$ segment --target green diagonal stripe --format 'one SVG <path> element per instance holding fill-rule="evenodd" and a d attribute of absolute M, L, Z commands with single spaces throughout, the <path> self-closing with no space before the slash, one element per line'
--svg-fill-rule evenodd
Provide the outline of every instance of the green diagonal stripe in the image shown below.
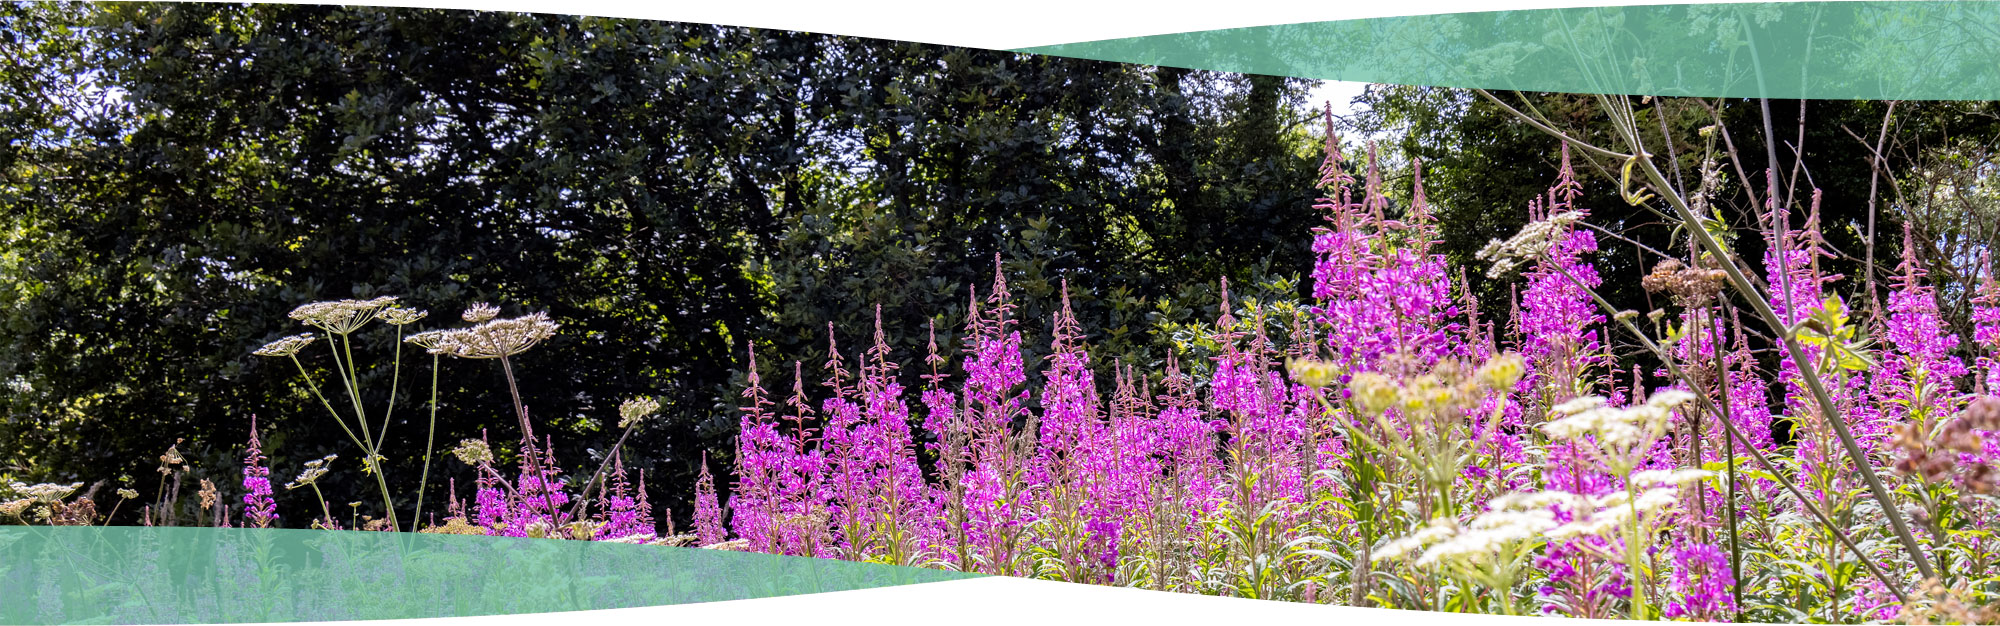
<path fill-rule="evenodd" d="M 907 567 L 729 551 L 593 542 L 380 532 L 195 528 L 0 527 L 0 624 L 111 623 L 231 623 L 385 619 L 531 613 L 636 607 L 757 598 L 914 584 L 968 578 L 971 574 Z"/>
<path fill-rule="evenodd" d="M 2000 98 L 2000 2 L 1883 2 L 1877 1 L 1666 5 L 1509 11 L 1400 17 L 1241 28 L 1034 47 L 1019 51 L 1120 62 L 1348 81 L 1511 90 L 1682 96 L 1844 99 L 1977 100 Z"/>

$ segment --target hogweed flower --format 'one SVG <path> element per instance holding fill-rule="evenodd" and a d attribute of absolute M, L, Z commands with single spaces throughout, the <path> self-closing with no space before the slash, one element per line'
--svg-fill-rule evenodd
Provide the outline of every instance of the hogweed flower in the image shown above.
<path fill-rule="evenodd" d="M 494 457 L 490 447 L 485 441 L 477 439 L 463 439 L 460 444 L 452 449 L 452 454 L 462 462 L 470 466 L 476 466 L 492 462 Z"/>
<path fill-rule="evenodd" d="M 1492 358 L 1475 372 L 1475 376 L 1484 384 L 1493 389 L 1511 389 L 1525 374 L 1526 366 L 1524 357 L 1514 353 L 1507 353 Z"/>
<path fill-rule="evenodd" d="M 116 490 L 116 495 L 122 499 L 128 500 L 137 498 L 139 495 L 136 490 L 129 488 L 120 488 Z"/>
<path fill-rule="evenodd" d="M 428 311 L 399 306 L 391 306 L 378 312 L 375 318 L 389 324 L 397 326 L 402 326 L 414 323 L 426 317 Z"/>
<path fill-rule="evenodd" d="M 67 497 L 83 486 L 81 482 L 68 484 L 48 483 L 40 483 L 31 485 L 13 481 L 9 486 L 9 490 L 20 496 L 25 496 L 30 502 L 56 503 Z"/>
<path fill-rule="evenodd" d="M 1328 362 L 1308 359 L 1292 359 L 1287 362 L 1288 369 L 1295 381 L 1307 387 L 1316 389 L 1325 387 L 1337 381 L 1340 373 L 1337 366 Z"/>
<path fill-rule="evenodd" d="M 1680 390 L 1669 390 L 1652 395 L 1644 404 L 1628 407 L 1608 407 L 1602 397 L 1588 396 L 1569 401 L 1555 407 L 1554 412 L 1565 416 L 1542 425 L 1543 431 L 1555 440 L 1580 441 L 1587 435 L 1593 437 L 1596 443 L 1633 451 L 1664 434 L 1672 409 L 1695 397 L 1691 393 Z"/>
<path fill-rule="evenodd" d="M 1458 533 L 1457 523 L 1448 518 L 1434 518 L 1423 528 L 1409 535 L 1388 541 L 1370 551 L 1370 560 L 1376 562 L 1398 558 L 1454 536 Z"/>
<path fill-rule="evenodd" d="M 1493 239 L 1475 255 L 1477 259 L 1491 261 L 1493 265 L 1488 276 L 1498 279 L 1506 276 L 1526 262 L 1537 259 L 1547 254 L 1568 233 L 1571 226 L 1585 217 L 1581 211 L 1565 211 L 1541 220 L 1531 222 L 1515 235 L 1505 240 Z"/>
<path fill-rule="evenodd" d="M 656 399 L 649 397 L 642 397 L 627 400 L 621 404 L 619 411 L 621 418 L 619 422 L 619 428 L 630 428 L 643 422 L 645 418 L 658 412 L 660 405 Z"/>
<path fill-rule="evenodd" d="M 1675 302 L 1685 307 L 1699 307 L 1705 305 L 1722 292 L 1727 284 L 1727 272 L 1721 269 L 1689 267 L 1674 259 L 1669 259 L 1656 265 L 1651 272 L 1641 278 L 1641 285 L 1648 292 L 1666 291 L 1673 296 Z"/>
<path fill-rule="evenodd" d="M 432 330 L 413 334 L 404 338 L 404 342 L 412 344 L 424 349 L 431 355 L 440 355 L 448 353 L 444 346 L 458 331 L 450 330 Z"/>
<path fill-rule="evenodd" d="M 316 335 L 308 333 L 288 336 L 266 344 L 252 353 L 259 356 L 274 357 L 290 357 L 295 355 L 301 350 L 318 339 Z"/>
<path fill-rule="evenodd" d="M 465 321 L 477 324 L 494 319 L 499 314 L 499 309 L 495 306 L 484 302 L 471 305 L 462 313 L 461 318 Z"/>
<path fill-rule="evenodd" d="M 317 302 L 303 305 L 293 310 L 289 315 L 293 319 L 335 335 L 347 335 L 366 325 L 380 310 L 393 304 L 398 299 L 392 295 L 368 300 L 346 300 Z"/>
<path fill-rule="evenodd" d="M 1353 399 L 1366 413 L 1379 414 L 1396 405 L 1400 398 L 1401 391 L 1395 383 L 1386 376 L 1373 373 L 1362 373 L 1354 376 L 1348 385 L 1353 394 Z"/>
<path fill-rule="evenodd" d="M 475 359 L 493 359 L 510 357 L 522 353 L 555 334 L 560 325 L 548 320 L 546 313 L 538 312 L 517 318 L 489 320 L 471 328 L 453 331 L 438 345 L 443 354 L 460 358 Z"/>
<path fill-rule="evenodd" d="M 306 462 L 304 471 L 293 481 L 285 485 L 288 490 L 293 490 L 312 485 L 329 471 L 328 464 L 338 457 L 330 454 L 320 459 Z"/>

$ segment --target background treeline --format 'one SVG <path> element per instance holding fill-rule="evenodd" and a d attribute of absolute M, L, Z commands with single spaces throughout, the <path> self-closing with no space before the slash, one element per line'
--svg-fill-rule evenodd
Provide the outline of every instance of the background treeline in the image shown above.
<path fill-rule="evenodd" d="M 177 440 L 199 476 L 230 484 L 254 414 L 278 476 L 330 452 L 357 461 L 286 362 L 250 356 L 264 342 L 302 330 L 285 314 L 305 301 L 396 295 L 433 315 L 418 328 L 450 327 L 465 304 L 493 301 L 511 315 L 546 309 L 564 331 L 517 361 L 526 402 L 570 466 L 607 447 L 620 400 L 656 395 L 664 415 L 627 445 L 626 465 L 647 469 L 653 500 L 685 521 L 694 473 L 705 452 L 719 474 L 728 463 L 750 341 L 768 387 L 789 390 L 795 362 L 812 382 L 825 377 L 829 321 L 849 362 L 870 342 L 875 314 L 914 388 L 933 324 L 940 352 L 956 351 L 972 286 L 984 297 L 998 261 L 1021 305 L 1032 373 L 1064 279 L 1104 376 L 1115 361 L 1159 373 L 1170 350 L 1199 366 L 1198 326 L 1216 316 L 1219 280 L 1230 278 L 1235 303 L 1296 299 L 1308 269 L 1322 131 L 1306 81 L 741 28 L 566 16 L 332 6 L 12 3 L 0 5 L 0 478 L 153 486 L 158 455 Z M 1696 172 L 1700 128 L 1722 122 L 1737 150 L 1725 167 L 1757 181 L 1774 153 L 1787 199 L 1819 187 L 1834 271 L 1861 276 L 1873 208 L 1875 276 L 1892 274 L 1906 220 L 1916 225 L 1945 307 L 1963 321 L 1965 290 L 2000 218 L 1989 175 L 1997 122 L 1988 103 L 1898 103 L 1877 178 L 1869 158 L 1887 103 L 1754 101 L 1673 99 L 1650 103 L 1685 172 Z M 1553 179 L 1558 144 L 1467 92 L 1424 88 L 1373 88 L 1341 127 L 1383 140 L 1384 181 L 1406 200 L 1415 157 L 1455 261 L 1526 222 L 1525 204 Z M 1650 311 L 1636 278 L 1650 267 L 1636 246 L 1662 246 L 1669 232 L 1617 198 L 1616 165 L 1578 158 L 1595 221 L 1614 233 L 1597 261 L 1618 304 Z M 441 445 L 488 430 L 503 453 L 516 434 L 492 363 L 445 360 L 439 415 Z M 419 387 L 429 359 L 407 359 L 388 476 L 413 488 L 424 435 Z M 1581 136 L 1603 135 L 1580 98 L 1529 93 L 1543 114 Z M 1510 283 L 1467 276 L 1485 315 L 1505 320 Z M 336 504 L 364 499 L 361 473 L 338 470 L 320 482 Z M 1719 198 L 1725 219 L 1750 224 L 1763 198 Z M 387 401 L 389 368 L 363 371 L 375 407 Z M 358 347 L 384 355 L 395 337 L 379 326 Z M 453 461 L 437 466 L 464 484 L 471 475 Z M 302 520 L 314 503 L 279 497 Z M 1761 241 L 1742 240 L 1744 254 L 1761 258 Z"/>

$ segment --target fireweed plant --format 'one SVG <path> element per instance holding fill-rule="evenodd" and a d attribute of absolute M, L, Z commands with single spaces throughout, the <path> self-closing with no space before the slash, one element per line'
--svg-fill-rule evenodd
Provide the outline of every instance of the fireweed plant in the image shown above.
<path fill-rule="evenodd" d="M 1972 302 L 1973 336 L 1950 335 L 1917 258 L 1903 257 L 1885 307 L 1856 312 L 1821 268 L 1817 192 L 1804 212 L 1772 199 L 1756 219 L 1769 253 L 1753 265 L 1724 245 L 1736 236 L 1710 201 L 1727 184 L 1710 128 L 1696 186 L 1680 192 L 1654 167 L 1626 98 L 1602 97 L 1627 152 L 1586 144 L 1482 91 L 1482 95 L 1565 143 L 1553 186 L 1526 207 L 1529 226 L 1479 252 L 1493 279 L 1520 281 L 1507 323 L 1481 317 L 1460 268 L 1435 251 L 1440 234 L 1424 195 L 1418 162 L 1408 203 L 1392 204 L 1373 153 L 1357 172 L 1329 134 L 1319 184 L 1325 223 L 1313 231 L 1310 298 L 1302 303 L 1223 299 L 1213 323 L 1175 332 L 1184 345 L 1157 370 L 1095 362 L 1065 285 L 1048 327 L 1050 355 L 1030 371 L 1016 299 L 997 260 L 992 285 L 970 290 L 960 355 L 940 352 L 935 330 L 911 390 L 879 320 L 863 350 L 845 353 L 829 324 L 827 362 L 779 364 L 788 381 L 768 383 L 751 346 L 732 467 L 699 466 L 691 534 L 660 534 L 640 471 L 635 484 L 618 451 L 659 404 L 640 397 L 619 407 L 619 440 L 580 484 L 564 474 L 519 397 L 511 362 L 559 330 L 543 313 L 505 319 L 484 303 L 463 312 L 467 327 L 402 334 L 424 315 L 384 299 L 306 304 L 293 315 L 319 332 L 280 339 L 256 353 L 295 360 L 306 387 L 347 434 L 381 492 L 383 519 L 358 525 L 368 529 L 656 543 L 852 560 L 1237 597 L 1460 612 L 1707 621 L 1969 623 L 2000 615 L 2000 396 L 2000 286 L 1989 273 Z M 487 436 L 460 441 L 447 452 L 478 474 L 469 502 L 451 484 L 442 522 L 423 518 L 421 500 L 436 442 L 430 434 L 411 523 L 403 525 L 379 462 L 396 395 L 377 414 L 364 408 L 351 335 L 374 320 L 405 336 L 388 360 L 397 385 L 404 343 L 432 355 L 432 425 L 441 357 L 498 361 L 517 420 L 517 467 L 503 469 Z M 1571 164 L 1571 148 L 1622 161 L 1624 201 L 1651 208 L 1676 230 L 1640 284 L 1669 304 L 1647 314 L 1616 309 L 1598 293 L 1597 236 Z M 0 520 L 34 524 L 88 524 L 98 516 L 82 485 L 10 485 L 0 490 Z M 218 525 L 276 526 L 275 497 L 253 421 L 237 515 L 204 480 L 200 508 Z M 336 458 L 309 461 L 287 491 L 312 488 L 326 528 L 342 528 L 315 484 Z M 329 358 L 349 408 L 337 410 L 301 359 Z M 1616 370 L 1613 344 L 1643 347 L 1659 367 Z M 1774 368 L 1754 357 L 1753 341 L 1778 354 Z M 162 485 L 181 461 L 162 456 Z"/>

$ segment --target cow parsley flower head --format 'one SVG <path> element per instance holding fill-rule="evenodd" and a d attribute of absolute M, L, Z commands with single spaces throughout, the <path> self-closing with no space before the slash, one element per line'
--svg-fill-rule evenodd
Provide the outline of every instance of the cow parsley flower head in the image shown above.
<path fill-rule="evenodd" d="M 1339 376 L 1338 366 L 1324 361 L 1308 359 L 1292 359 L 1287 362 L 1289 372 L 1298 383 L 1310 388 L 1323 388 L 1337 381 Z"/>
<path fill-rule="evenodd" d="M 1628 407 L 1606 407 L 1603 398 L 1585 397 L 1569 401 L 1555 407 L 1555 413 L 1565 416 L 1542 425 L 1544 432 L 1554 439 L 1576 441 L 1588 435 L 1594 437 L 1600 443 L 1622 448 L 1631 448 L 1650 441 L 1661 434 L 1671 416 L 1671 409 L 1695 397 L 1686 391 L 1672 390 L 1653 395 L 1645 404 Z"/>
<path fill-rule="evenodd" d="M 1446 562 L 1458 565 L 1477 566 L 1491 561 L 1512 545 L 1537 538 L 1558 526 L 1554 513 L 1545 508 L 1526 510 L 1495 510 L 1479 515 L 1455 535 L 1427 549 L 1416 562 L 1420 567 Z"/>
<path fill-rule="evenodd" d="M 1524 358 L 1518 354 L 1506 353 L 1494 357 L 1484 364 L 1476 371 L 1475 376 L 1484 384 L 1493 389 L 1510 389 L 1525 375 L 1526 367 Z"/>
<path fill-rule="evenodd" d="M 1545 509 L 1558 506 L 1571 509 L 1579 508 L 1588 502 L 1588 497 L 1577 494 L 1553 489 L 1533 493 L 1513 492 L 1494 497 L 1488 501 L 1489 508 L 1496 510 L 1526 510 Z"/>
<path fill-rule="evenodd" d="M 1714 472 L 1706 470 L 1692 469 L 1680 469 L 1678 470 L 1644 470 L 1632 473 L 1631 480 L 1635 487 L 1679 486 L 1688 484 L 1714 476 Z"/>
<path fill-rule="evenodd" d="M 1572 416 L 1604 406 L 1606 401 L 1604 397 L 1594 396 L 1583 396 L 1559 404 L 1552 408 L 1554 412 L 1564 415 Z"/>

